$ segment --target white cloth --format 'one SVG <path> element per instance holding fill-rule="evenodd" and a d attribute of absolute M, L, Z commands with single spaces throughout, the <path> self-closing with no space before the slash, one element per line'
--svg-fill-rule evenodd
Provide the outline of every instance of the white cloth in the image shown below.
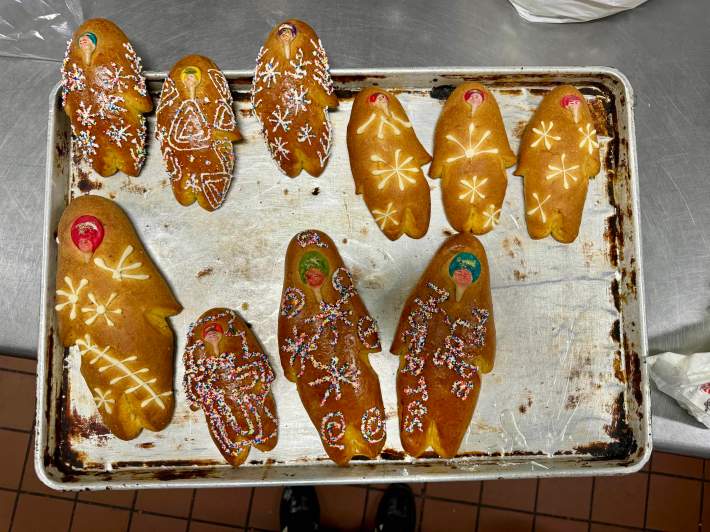
<path fill-rule="evenodd" d="M 690 355 L 684 355 L 668 352 L 652 356 L 647 359 L 651 377 L 659 389 L 672 397 L 697 420 L 710 428 L 710 353 L 698 353 Z"/>
<path fill-rule="evenodd" d="M 531 22 L 558 23 L 581 22 L 593 20 L 613 15 L 622 11 L 634 8 L 647 0 L 510 0 L 521 17 Z"/>

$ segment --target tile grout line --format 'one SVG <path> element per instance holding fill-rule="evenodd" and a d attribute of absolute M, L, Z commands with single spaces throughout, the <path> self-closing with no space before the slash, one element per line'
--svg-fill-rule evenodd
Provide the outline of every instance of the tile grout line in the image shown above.
<path fill-rule="evenodd" d="M 189 532 L 191 526 L 193 510 L 195 502 L 196 496 L 196 489 L 193 489 L 192 492 L 191 500 L 187 519 L 186 532 Z"/>
<path fill-rule="evenodd" d="M 534 510 L 532 522 L 532 531 L 534 532 L 536 528 L 537 513 L 539 496 L 540 479 L 538 477 L 536 480 L 536 485 L 533 510 Z"/>
<path fill-rule="evenodd" d="M 21 493 L 21 488 L 25 473 L 33 439 L 30 437 L 28 439 L 26 451 L 19 484 L 16 489 L 16 495 L 10 519 L 8 530 L 11 531 L 14 525 L 14 521 L 16 516 L 18 506 Z"/>
<path fill-rule="evenodd" d="M 67 532 L 71 532 L 73 525 L 76 510 L 78 497 L 79 492 L 76 492 L 74 495 L 71 514 L 70 515 L 69 525 L 67 531 Z"/>
<path fill-rule="evenodd" d="M 0 430 L 3 430 L 11 432 L 26 434 L 32 434 L 32 429 L 20 429 L 13 427 L 0 426 Z"/>
<path fill-rule="evenodd" d="M 127 525 L 126 531 L 129 532 L 131 528 L 132 524 L 133 517 L 136 505 L 138 494 L 138 493 L 137 489 L 134 493 L 129 515 L 129 519 Z"/>
<path fill-rule="evenodd" d="M 26 371 L 0 367 L 0 372 L 4 372 L 18 374 L 36 377 L 36 372 L 30 372 Z"/>
<path fill-rule="evenodd" d="M 423 528 L 423 519 L 427 498 L 426 494 L 428 483 L 423 483 L 422 488 L 420 494 L 422 501 L 421 509 L 420 509 L 417 521 L 418 521 L 418 526 L 417 528 L 418 532 L 422 532 Z"/>
<path fill-rule="evenodd" d="M 706 462 L 707 461 L 703 460 L 703 479 L 701 480 L 700 503 L 700 511 L 698 519 L 698 528 L 699 532 L 702 532 L 703 524 L 704 502 L 704 490 L 706 473 Z"/>
<path fill-rule="evenodd" d="M 646 495 L 645 497 L 644 510 L 643 529 L 647 528 L 648 513 L 649 499 L 651 480 L 652 479 L 650 471 L 651 467 L 646 473 L 648 478 L 647 479 Z"/>
<path fill-rule="evenodd" d="M 256 488 L 252 487 L 251 489 L 249 501 L 246 518 L 244 524 L 244 530 L 248 530 L 251 517 L 252 508 L 253 502 L 255 496 L 255 492 Z"/>
<path fill-rule="evenodd" d="M 479 491 L 479 495 L 477 507 L 476 512 L 476 526 L 475 530 L 477 531 L 479 525 L 478 524 L 480 521 L 480 512 L 482 500 L 484 482 L 482 480 L 480 483 Z"/>
<path fill-rule="evenodd" d="M 360 529 L 361 530 L 365 530 L 365 523 L 367 515 L 367 511 L 369 500 L 369 484 L 365 486 L 366 490 L 365 491 L 365 499 L 363 507 L 363 513 L 361 518 Z"/>
<path fill-rule="evenodd" d="M 588 530 L 591 531 L 591 524 L 593 512 L 594 497 L 596 482 L 596 477 L 592 477 L 592 482 L 590 499 L 590 503 L 588 517 L 589 527 L 588 525 Z"/>

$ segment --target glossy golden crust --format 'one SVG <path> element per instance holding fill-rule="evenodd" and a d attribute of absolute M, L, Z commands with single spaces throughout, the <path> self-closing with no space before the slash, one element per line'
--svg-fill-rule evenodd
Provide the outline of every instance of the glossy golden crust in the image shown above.
<path fill-rule="evenodd" d="M 270 390 L 274 375 L 267 357 L 257 339 L 241 317 L 234 311 L 224 308 L 213 308 L 203 314 L 191 325 L 183 358 L 185 369 L 184 384 L 187 398 L 192 410 L 202 409 L 213 441 L 227 461 L 234 466 L 242 464 L 248 456 L 252 445 L 263 451 L 269 451 L 276 446 L 278 423 L 273 395 Z"/>
<path fill-rule="evenodd" d="M 400 357 L 397 384 L 401 443 L 408 454 L 418 457 L 430 447 L 441 457 L 452 457 L 456 455 L 462 439 L 469 426 L 481 386 L 481 374 L 492 371 L 495 354 L 495 329 L 491 296 L 489 270 L 485 251 L 479 240 L 469 233 L 461 233 L 447 239 L 436 253 L 405 304 L 391 349 L 392 353 Z"/>
<path fill-rule="evenodd" d="M 278 338 L 282 368 L 287 378 L 296 384 L 300 398 L 320 436 L 325 450 L 329 457 L 339 465 L 346 465 L 353 456 L 377 457 L 385 442 L 384 410 L 378 379 L 368 360 L 369 353 L 381 351 L 376 323 L 368 313 L 332 240 L 320 231 L 309 230 L 296 235 L 289 244 L 285 261 L 284 289 L 279 313 Z"/>
<path fill-rule="evenodd" d="M 442 198 L 448 222 L 459 232 L 486 233 L 493 229 L 498 222 L 507 187 L 506 168 L 515 164 L 516 158 L 510 147 L 500 111 L 494 96 L 480 83 L 463 83 L 454 90 L 447 100 L 437 123 L 434 140 L 434 156 L 428 175 L 433 178 L 442 178 Z"/>
<path fill-rule="evenodd" d="M 152 111 L 152 101 L 147 93 L 140 60 L 123 32 L 111 21 L 104 19 L 90 19 L 80 26 L 69 41 L 62 69 L 62 99 L 64 108 L 71 121 L 72 129 L 72 148 L 75 161 L 90 166 L 102 176 L 111 176 L 119 170 L 131 176 L 138 176 L 145 158 L 145 120 L 142 114 Z"/>
<path fill-rule="evenodd" d="M 524 178 L 525 209 L 528 232 L 532 238 L 539 239 L 551 235 L 561 243 L 569 243 L 575 240 L 579 231 L 589 179 L 600 172 L 599 145 L 593 120 L 588 105 L 582 94 L 572 86 L 564 85 L 552 90 L 545 96 L 525 129 L 520 146 L 519 162 L 515 174 Z"/>
<path fill-rule="evenodd" d="M 186 206 L 196 202 L 207 211 L 213 211 L 222 205 L 231 182 L 235 160 L 232 142 L 241 139 L 232 107 L 232 96 L 225 77 L 214 62 L 204 56 L 190 55 L 177 62 L 164 82 L 159 103 L 156 110 L 156 138 L 159 142 L 166 169 L 170 175 L 174 196 L 180 204 Z"/>
<path fill-rule="evenodd" d="M 351 169 L 357 194 L 362 194 L 366 204 L 383 233 L 392 241 L 405 234 L 413 238 L 420 238 L 426 234 L 429 225 L 431 205 L 430 188 L 420 167 L 431 161 L 431 157 L 418 140 L 402 105 L 394 95 L 380 88 L 370 87 L 363 90 L 355 97 L 347 130 L 347 143 Z"/>
<path fill-rule="evenodd" d="M 162 430 L 170 422 L 174 404 L 173 392 L 174 338 L 166 318 L 180 312 L 182 308 L 145 250 L 128 218 L 117 204 L 105 198 L 87 195 L 74 199 L 64 211 L 57 230 L 58 254 L 55 298 L 59 337 L 64 347 L 77 346 L 81 354 L 81 372 L 93 396 L 102 419 L 111 432 L 121 439 L 134 439 L 145 428 L 154 431 Z M 79 248 L 73 238 L 82 227 L 90 226 L 89 234 L 95 234 L 97 219 L 104 232 L 103 238 L 93 250 Z"/>
<path fill-rule="evenodd" d="M 307 23 L 294 19 L 290 19 L 275 26 L 268 36 L 257 57 L 252 87 L 252 108 L 262 127 L 262 132 L 271 155 L 281 171 L 292 178 L 298 176 L 302 169 L 314 176 L 318 176 L 323 172 L 329 156 L 332 136 L 327 109 L 338 107 L 338 101 L 333 89 L 327 56 L 320 40 L 313 29 Z"/>

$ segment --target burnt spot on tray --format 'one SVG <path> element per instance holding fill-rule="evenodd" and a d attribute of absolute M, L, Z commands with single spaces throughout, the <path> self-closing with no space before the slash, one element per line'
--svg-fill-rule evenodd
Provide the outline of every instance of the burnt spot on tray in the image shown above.
<path fill-rule="evenodd" d="M 347 244 L 348 243 L 348 239 L 347 238 L 343 238 L 342 241 L 343 244 Z"/>
<path fill-rule="evenodd" d="M 79 414 L 76 409 L 72 409 L 71 415 L 68 417 L 69 437 L 74 440 L 81 439 L 88 439 L 94 437 L 107 437 L 110 433 L 109 429 L 104 425 L 98 416 L 84 417 Z"/>
<path fill-rule="evenodd" d="M 138 447 L 145 449 L 149 449 L 154 447 L 156 445 L 152 442 L 146 442 L 139 444 Z"/>
<path fill-rule="evenodd" d="M 633 343 L 624 334 L 623 345 L 626 369 L 626 375 L 628 380 L 631 384 L 631 390 L 635 400 L 639 407 L 643 404 L 643 399 L 641 379 L 640 359 Z M 638 415 L 640 418 L 643 414 L 639 411 Z"/>
<path fill-rule="evenodd" d="M 81 176 L 78 181 L 77 185 L 80 191 L 84 193 L 88 193 L 94 190 L 100 190 L 102 187 L 102 183 L 98 181 L 93 181 L 87 176 Z"/>
<path fill-rule="evenodd" d="M 637 449 L 637 444 L 634 438 L 633 433 L 626 420 L 626 413 L 624 401 L 624 392 L 620 392 L 617 397 L 612 407 L 612 416 L 611 423 L 604 427 L 605 431 L 613 441 L 611 442 L 593 442 L 587 445 L 574 447 L 577 452 L 583 454 L 588 454 L 597 459 L 624 459 L 630 457 Z"/>
<path fill-rule="evenodd" d="M 514 270 L 513 273 L 513 275 L 516 281 L 522 281 L 526 279 L 527 275 L 527 274 L 518 270 Z"/>
<path fill-rule="evenodd" d="M 247 311 L 249 309 L 249 305 L 248 302 L 244 302 L 241 304 L 241 308 L 243 311 Z"/>
<path fill-rule="evenodd" d="M 440 100 L 444 101 L 448 98 L 455 88 L 455 85 L 442 85 L 433 88 L 430 90 L 430 94 L 431 98 Z"/>
<path fill-rule="evenodd" d="M 337 89 L 336 88 L 335 93 L 339 101 L 354 99 L 356 94 L 357 94 L 357 91 L 352 90 L 348 89 L 344 89 L 340 88 L 342 89 Z"/>
<path fill-rule="evenodd" d="M 513 129 L 512 133 L 513 137 L 520 139 L 521 139 L 527 125 L 527 121 L 525 120 L 520 120 Z"/>
<path fill-rule="evenodd" d="M 385 449 L 380 453 L 380 457 L 384 460 L 391 460 L 389 461 L 398 460 L 402 460 L 405 458 L 405 454 L 403 451 L 399 451 L 392 449 Z"/>
<path fill-rule="evenodd" d="M 444 236 L 448 238 L 449 237 L 453 236 L 455 234 L 450 230 L 448 229 L 444 229 L 443 232 Z"/>
<path fill-rule="evenodd" d="M 614 268 L 618 267 L 620 260 L 620 252 L 619 245 L 621 237 L 620 224 L 621 226 L 621 217 L 620 212 L 616 214 L 608 217 L 606 221 L 607 226 L 604 232 L 604 238 L 609 244 L 609 251 L 608 249 L 609 261 Z"/>
<path fill-rule="evenodd" d="M 621 312 L 621 297 L 619 289 L 619 283 L 617 279 L 613 279 L 611 283 L 611 291 L 614 304 L 617 311 Z"/>
<path fill-rule="evenodd" d="M 320 187 L 316 187 L 312 190 L 311 194 L 314 196 L 318 196 L 320 193 Z"/>
<path fill-rule="evenodd" d="M 289 192 L 288 189 L 283 189 L 283 195 L 286 196 L 290 193 Z"/>
<path fill-rule="evenodd" d="M 211 267 L 206 267 L 197 272 L 196 277 L 196 278 L 200 279 L 213 273 L 213 268 Z"/>
<path fill-rule="evenodd" d="M 609 136 L 609 132 L 608 123 L 610 119 L 607 108 L 602 98 L 595 98 L 591 100 L 587 100 L 590 111 L 592 116 L 592 120 L 598 136 Z"/>
<path fill-rule="evenodd" d="M 579 405 L 580 399 L 579 395 L 569 394 L 565 403 L 565 409 L 567 410 L 571 410 L 575 408 Z"/>
<path fill-rule="evenodd" d="M 611 337 L 615 343 L 620 344 L 621 342 L 621 330 L 620 321 L 621 320 L 617 319 L 613 322 L 610 334 Z"/>
<path fill-rule="evenodd" d="M 617 350 L 614 355 L 613 365 L 615 378 L 620 382 L 625 383 L 626 380 L 624 374 L 622 364 L 622 358 L 621 351 Z"/>

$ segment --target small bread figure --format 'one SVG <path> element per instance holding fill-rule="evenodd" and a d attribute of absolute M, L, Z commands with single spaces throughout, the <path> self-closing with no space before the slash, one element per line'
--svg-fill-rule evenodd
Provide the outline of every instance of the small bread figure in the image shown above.
<path fill-rule="evenodd" d="M 153 110 L 152 100 L 147 92 L 140 59 L 125 35 L 113 22 L 105 19 L 91 19 L 82 24 L 75 32 L 68 44 L 62 68 L 62 104 L 71 121 L 73 158 L 76 162 L 91 167 L 102 176 L 106 177 L 121 171 L 130 176 L 136 176 L 140 173 L 145 157 L 145 142 L 146 130 L 144 114 Z"/>
<path fill-rule="evenodd" d="M 252 445 L 265 452 L 274 448 L 277 442 L 278 423 L 274 400 L 270 387 L 275 377 L 267 357 L 255 336 L 241 317 L 235 312 L 226 308 L 214 308 L 202 314 L 189 330 L 183 360 L 185 368 L 184 385 L 188 403 L 193 411 L 201 409 L 204 413 L 211 437 L 225 459 L 233 466 L 240 466 L 248 456 Z"/>
<path fill-rule="evenodd" d="M 232 96 L 226 79 L 215 63 L 203 56 L 191 55 L 179 60 L 170 72 L 163 85 L 160 99 L 156 111 L 156 138 L 159 142 L 166 170 L 170 174 L 173 193 L 178 202 L 185 207 L 197 201 L 204 210 L 213 211 L 222 205 L 231 182 L 235 159 L 232 143 L 241 139 L 232 107 Z"/>
<path fill-rule="evenodd" d="M 445 212 L 449 222 L 457 231 L 481 234 L 489 232 L 498 224 L 507 186 L 506 168 L 515 164 L 516 158 L 510 147 L 500 111 L 494 97 L 481 83 L 463 83 L 454 90 L 447 100 L 437 123 L 434 140 L 434 157 L 429 170 L 429 177 L 442 179 L 441 191 Z"/>
<path fill-rule="evenodd" d="M 392 94 L 380 88 L 370 87 L 359 92 L 354 100 L 347 131 L 347 143 L 351 169 L 357 194 L 363 194 L 365 202 L 379 227 L 388 239 L 396 240 L 404 234 L 416 239 L 423 237 L 428 230 L 431 206 L 430 187 L 420 167 L 431 161 L 431 157 L 418 140 L 406 113 L 398 99 Z"/>
<path fill-rule="evenodd" d="M 485 251 L 479 240 L 469 233 L 460 233 L 447 239 L 438 250 L 405 303 L 391 349 L 392 353 L 400 357 L 397 385 L 401 443 L 410 456 L 419 457 L 430 447 L 441 457 L 454 457 L 469 426 L 477 401 L 481 385 L 481 374 L 491 372 L 494 363 L 496 338 L 491 297 L 489 270 Z"/>
<path fill-rule="evenodd" d="M 290 19 L 274 27 L 268 36 L 257 57 L 251 93 L 252 110 L 261 125 L 264 138 L 272 157 L 281 171 L 290 177 L 297 177 L 302 169 L 315 177 L 322 174 L 330 154 L 332 135 L 328 112 L 328 108 L 336 108 L 338 104 L 330 75 L 327 55 L 319 38 L 309 25 L 299 20 Z"/>
<path fill-rule="evenodd" d="M 368 360 L 369 354 L 381 351 L 376 322 L 368 313 L 332 240 L 321 231 L 309 230 L 300 233 L 291 240 L 286 253 L 284 283 L 279 314 L 278 339 L 282 367 L 287 378 L 295 383 L 302 402 L 319 434 L 326 454 L 339 465 L 346 465 L 355 455 L 375 459 L 386 441 L 384 409 L 378 379 Z"/>
<path fill-rule="evenodd" d="M 158 432 L 169 424 L 173 411 L 174 336 L 166 319 L 183 310 L 142 245 L 128 217 L 115 202 L 98 196 L 86 195 L 74 199 L 62 214 L 57 231 L 58 247 L 55 306 L 60 341 L 64 347 L 76 346 L 81 354 L 81 371 L 104 424 L 118 438 L 128 440 L 137 437 L 143 428 Z"/>
<path fill-rule="evenodd" d="M 514 174 L 524 178 L 525 209 L 528 232 L 533 239 L 540 239 L 551 235 L 560 242 L 569 244 L 575 240 L 579 232 L 589 179 L 600 172 L 599 143 L 590 110 L 582 94 L 574 86 L 564 85 L 552 90 L 545 96 L 526 127 L 520 143 L 519 164 Z"/>

